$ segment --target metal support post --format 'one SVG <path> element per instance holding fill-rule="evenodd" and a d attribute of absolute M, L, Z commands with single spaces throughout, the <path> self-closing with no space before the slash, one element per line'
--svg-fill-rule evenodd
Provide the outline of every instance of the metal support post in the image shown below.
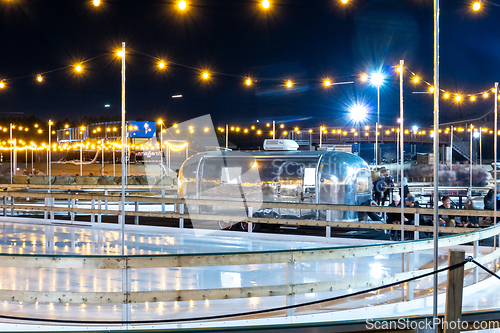
<path fill-rule="evenodd" d="M 95 206 L 95 201 L 93 198 L 91 201 L 91 208 L 92 214 L 91 212 L 90 222 L 93 223 L 95 222 L 95 212 L 94 214 Z"/>
<path fill-rule="evenodd" d="M 293 259 L 292 260 L 292 261 L 286 263 L 286 284 L 289 286 L 293 286 L 295 283 L 295 263 Z M 286 304 L 287 306 L 294 305 L 295 303 L 295 297 L 294 292 L 292 287 L 292 291 L 286 297 Z M 295 308 L 291 308 L 287 310 L 287 316 L 294 316 L 295 314 Z"/>
<path fill-rule="evenodd" d="M 473 243 L 474 247 L 473 248 L 474 257 L 476 260 L 479 256 L 479 241 L 474 241 Z M 476 285 L 479 281 L 479 270 L 477 266 L 475 266 L 474 271 L 474 282 Z"/>
<path fill-rule="evenodd" d="M 326 220 L 327 222 L 331 222 L 332 220 L 332 212 L 331 210 L 327 210 L 326 213 Z M 326 238 L 331 238 L 331 228 L 332 227 L 328 226 L 326 228 Z"/>
<path fill-rule="evenodd" d="M 73 210 L 70 214 L 70 218 L 72 222 L 75 221 L 75 214 Z M 75 199 L 71 199 L 71 209 L 74 209 L 75 207 L 75 201 L 76 201 Z"/>

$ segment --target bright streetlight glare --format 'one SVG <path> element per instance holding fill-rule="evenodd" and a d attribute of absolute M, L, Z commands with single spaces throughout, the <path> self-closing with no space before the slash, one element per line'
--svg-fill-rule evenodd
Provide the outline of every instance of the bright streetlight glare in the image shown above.
<path fill-rule="evenodd" d="M 270 6 L 270 4 L 268 0 L 264 0 L 263 2 L 262 0 L 262 6 L 264 9 L 268 9 Z"/>
<path fill-rule="evenodd" d="M 122 50 L 118 50 L 117 52 L 117 56 L 120 57 L 124 56 L 123 55 L 123 51 Z"/>
<path fill-rule="evenodd" d="M 480 136 L 480 132 L 475 131 L 473 134 L 474 139 L 475 138 L 479 138 Z"/>
<path fill-rule="evenodd" d="M 350 118 L 355 122 L 361 122 L 365 120 L 367 116 L 368 111 L 366 105 L 355 103 L 349 108 Z"/>
<path fill-rule="evenodd" d="M 178 8 L 181 10 L 185 10 L 187 8 L 187 4 L 186 1 L 182 1 L 184 0 L 178 2 Z"/>
<path fill-rule="evenodd" d="M 414 132 L 417 132 L 419 128 L 418 126 L 414 125 L 412 128 L 413 133 Z"/>
<path fill-rule="evenodd" d="M 380 87 L 383 83 L 385 78 L 383 74 L 380 72 L 376 72 L 371 75 L 371 83 L 375 86 Z"/>
<path fill-rule="evenodd" d="M 474 2 L 473 6 L 473 10 L 475 11 L 479 11 L 481 7 L 481 3 L 479 1 L 475 1 L 477 2 Z"/>

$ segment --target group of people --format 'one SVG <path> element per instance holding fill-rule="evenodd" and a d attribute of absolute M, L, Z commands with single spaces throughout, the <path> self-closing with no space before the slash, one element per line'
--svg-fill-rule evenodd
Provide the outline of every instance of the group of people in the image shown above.
<path fill-rule="evenodd" d="M 385 201 L 389 201 L 390 193 L 394 184 L 394 180 L 390 173 L 389 169 L 382 168 L 372 172 L 374 200 L 378 205 L 385 205 Z"/>
<path fill-rule="evenodd" d="M 443 214 L 439 216 L 439 225 L 445 227 L 454 227 L 475 228 L 479 228 L 479 222 L 477 216 L 467 216 L 469 217 L 461 216 L 454 216 L 447 214 Z M 443 196 L 438 209 L 450 209 L 454 208 L 451 198 L 448 196 Z M 396 224 L 401 224 L 401 213 L 387 213 L 387 223 Z M 413 196 L 409 195 L 404 198 L 405 207 L 416 208 L 420 206 Z M 415 225 L 415 214 L 411 213 L 404 214 L 404 225 Z M 434 222 L 433 219 L 425 220 L 423 214 L 418 214 L 419 218 L 418 225 L 429 226 L 433 226 Z M 401 199 L 399 194 L 395 193 L 393 196 L 393 202 L 388 206 L 401 206 Z M 400 231 L 395 230 L 391 230 L 390 237 L 391 240 L 401 240 Z M 419 238 L 425 238 L 432 237 L 432 233 L 424 232 L 419 232 Z M 413 232 L 405 232 L 404 238 L 405 240 L 413 238 Z M 471 200 L 469 199 L 465 205 L 465 209 L 473 209 Z"/>

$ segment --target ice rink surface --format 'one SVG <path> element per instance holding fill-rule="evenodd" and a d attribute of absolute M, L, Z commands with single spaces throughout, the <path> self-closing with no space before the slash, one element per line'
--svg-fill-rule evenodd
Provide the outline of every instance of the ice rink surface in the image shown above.
<path fill-rule="evenodd" d="M 127 226 L 125 238 L 125 255 L 204 254 L 324 248 L 339 246 L 353 246 L 371 244 L 370 240 L 325 238 L 321 237 L 184 229 L 138 226 Z M 72 256 L 92 255 L 115 256 L 121 253 L 120 228 L 116 225 L 62 222 L 44 223 L 39 220 L 1 217 L 0 222 L 0 253 L 6 254 Z M 278 264 L 244 265 L 205 267 L 131 269 L 131 291 L 150 291 L 232 288 L 287 285 L 286 263 Z M 334 321 L 364 319 L 369 315 L 375 318 L 400 315 L 422 315 L 432 313 L 432 303 L 428 304 L 432 284 L 432 277 L 415 282 L 416 300 L 401 303 L 402 287 L 389 288 L 359 296 L 297 308 L 294 316 L 287 316 L 285 311 L 243 318 L 256 323 L 265 320 L 269 323 L 294 323 L 310 321 Z M 3 267 L 0 271 L 0 291 L 12 290 L 54 292 L 122 292 L 122 269 L 56 269 L 21 267 Z M 131 321 L 189 318 L 237 313 L 280 307 L 288 304 L 285 296 L 218 300 L 161 302 L 130 304 Z M 346 259 L 299 262 L 294 264 L 294 284 L 362 278 L 377 278 L 402 272 L 402 254 L 395 254 Z M 104 304 L 30 303 L 2 301 L 0 305 L 0 315 L 24 318 L 63 319 L 78 321 L 121 321 L 123 306 L 119 304 Z M 500 282 L 480 270 L 480 284 L 466 288 L 464 294 L 464 311 L 500 309 Z M 356 290 L 348 290 L 294 295 L 296 304 L 348 294 Z M 415 269 L 432 268 L 433 251 L 420 251 L 415 256 Z M 33 325 L 5 325 L 4 329 L 33 329 L 44 323 L 33 323 Z M 442 248 L 438 264 L 443 267 L 447 265 L 447 248 Z M 187 323 L 180 326 L 172 324 L 152 327 L 200 327 L 200 323 Z M 222 325 L 239 324 L 241 317 L 218 323 Z M 472 285 L 473 275 L 471 270 L 466 273 L 466 286 Z M 473 246 L 462 246 L 467 256 L 472 254 Z M 439 278 L 440 288 L 445 289 L 446 275 Z M 43 325 L 44 329 L 63 330 L 64 327 Z M 485 254 L 491 252 L 490 248 L 480 248 L 480 252 Z M 146 328 L 143 324 L 127 328 Z M 123 326 L 109 326 L 120 330 Z M 440 308 L 444 305 L 442 294 Z"/>

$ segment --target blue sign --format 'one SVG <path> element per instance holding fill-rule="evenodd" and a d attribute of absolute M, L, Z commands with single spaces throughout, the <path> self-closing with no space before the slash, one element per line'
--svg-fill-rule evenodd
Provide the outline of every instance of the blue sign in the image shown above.
<path fill-rule="evenodd" d="M 129 137 L 132 138 L 152 138 L 156 136 L 156 123 L 154 122 L 142 121 L 129 121 L 128 124 L 128 129 Z"/>

